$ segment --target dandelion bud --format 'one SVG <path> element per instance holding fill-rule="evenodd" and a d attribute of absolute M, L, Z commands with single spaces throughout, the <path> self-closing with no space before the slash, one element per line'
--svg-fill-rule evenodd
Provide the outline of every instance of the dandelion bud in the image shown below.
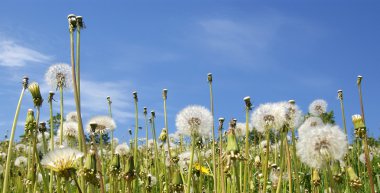
<path fill-rule="evenodd" d="M 114 154 L 114 155 L 111 162 L 110 170 L 111 174 L 117 174 L 119 172 L 120 168 L 120 155 L 118 154 Z"/>
<path fill-rule="evenodd" d="M 352 121 L 354 125 L 355 130 L 354 133 L 355 131 L 355 136 L 358 137 L 363 138 L 366 134 L 366 127 L 363 120 L 361 115 L 360 115 L 357 114 L 352 116 Z"/>
<path fill-rule="evenodd" d="M 320 184 L 320 178 L 319 173 L 317 169 L 314 169 L 313 172 L 312 177 L 312 181 L 314 185 L 315 186 L 319 186 Z"/>
<path fill-rule="evenodd" d="M 133 180 L 135 175 L 134 176 L 135 171 L 134 164 L 133 155 L 132 155 L 127 158 L 127 162 L 125 166 L 124 171 L 125 172 L 124 177 L 126 181 L 131 181 Z"/>
<path fill-rule="evenodd" d="M 96 153 L 94 149 L 93 144 L 91 144 L 91 148 L 88 153 L 85 160 L 85 164 L 83 170 L 79 172 L 82 176 L 83 175 L 86 181 L 94 185 L 98 185 L 99 183 L 99 181 L 97 177 L 97 170 L 96 157 Z"/>
<path fill-rule="evenodd" d="M 235 153 L 239 152 L 239 148 L 236 138 L 236 136 L 234 131 L 235 130 L 230 128 L 227 133 L 227 144 L 226 151 L 229 152 Z"/>
<path fill-rule="evenodd" d="M 211 83 L 213 79 L 212 77 L 212 73 L 208 73 L 207 78 L 209 83 Z"/>
<path fill-rule="evenodd" d="M 360 75 L 358 75 L 357 78 L 357 85 L 360 85 L 363 77 Z"/>
<path fill-rule="evenodd" d="M 347 168 L 347 172 L 349 177 L 350 182 L 350 186 L 356 188 L 360 188 L 362 186 L 362 182 L 361 184 L 359 177 L 356 174 L 353 168 L 351 166 Z"/>
<path fill-rule="evenodd" d="M 167 96 L 168 90 L 167 89 L 163 89 L 162 95 L 164 100 L 168 99 L 167 98 Z"/>
<path fill-rule="evenodd" d="M 167 129 L 165 128 L 163 128 L 159 136 L 159 139 L 162 140 L 160 141 L 164 143 L 164 141 L 165 143 L 168 135 L 167 134 Z"/>
<path fill-rule="evenodd" d="M 171 176 L 172 176 L 171 184 L 173 188 L 173 191 L 180 192 L 182 192 L 184 187 L 183 188 L 183 183 L 181 175 L 181 172 L 177 169 L 175 170 L 173 170 L 173 172 Z"/>
<path fill-rule="evenodd" d="M 256 156 L 254 160 L 254 163 L 256 167 L 260 167 L 261 165 L 261 161 L 260 156 Z"/>
<path fill-rule="evenodd" d="M 32 83 L 28 86 L 28 88 L 32 96 L 35 107 L 41 107 L 43 101 L 40 90 L 38 83 L 34 82 Z"/>
<path fill-rule="evenodd" d="M 34 115 L 34 111 L 32 109 L 28 109 L 28 110 L 25 123 L 25 131 L 27 134 L 33 130 L 36 129 L 36 123 Z"/>

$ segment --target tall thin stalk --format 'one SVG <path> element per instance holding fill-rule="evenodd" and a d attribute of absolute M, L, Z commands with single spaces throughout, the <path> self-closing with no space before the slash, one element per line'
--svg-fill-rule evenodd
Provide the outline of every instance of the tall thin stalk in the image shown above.
<path fill-rule="evenodd" d="M 164 110 L 164 124 L 167 132 L 169 132 L 167 117 L 167 107 L 166 103 L 167 99 L 167 94 L 168 90 L 167 89 L 163 89 L 162 96 L 163 96 Z M 170 142 L 170 138 L 168 134 L 166 142 L 167 142 L 167 144 L 169 157 L 169 161 L 170 163 L 172 159 L 171 158 L 171 153 Z M 171 171 L 170 167 L 167 169 L 169 170 L 168 175 L 168 179 L 166 180 L 170 179 Z M 165 157 L 164 158 L 165 160 Z"/>
<path fill-rule="evenodd" d="M 245 162 L 244 177 L 243 188 L 243 192 L 246 193 L 247 191 L 247 187 L 249 179 L 248 171 L 249 169 L 249 113 L 251 109 L 252 111 L 252 104 L 249 96 L 248 96 L 244 98 L 245 103 L 246 119 L 246 123 L 245 144 Z"/>
<path fill-rule="evenodd" d="M 369 152 L 367 138 L 367 134 L 366 132 L 362 135 L 364 135 L 363 139 L 365 155 L 366 165 L 370 183 L 371 191 L 373 193 L 375 193 L 374 183 L 373 179 L 372 166 L 369 156 Z M 364 124 L 365 124 L 364 108 L 362 94 L 361 81 L 362 83 L 362 76 L 359 75 L 357 79 L 357 83 L 358 87 L 359 95 L 361 110 L 362 119 Z"/>
<path fill-rule="evenodd" d="M 138 98 L 136 90 L 135 92 L 134 90 L 133 95 L 135 107 L 135 124 L 134 141 L 134 148 L 133 146 L 134 154 L 134 164 L 137 170 L 139 169 L 138 158 L 137 156 L 138 152 L 138 133 Z M 137 191 L 139 189 L 138 186 L 138 181 L 139 180 L 135 179 L 134 184 L 134 191 Z"/>
<path fill-rule="evenodd" d="M 9 143 L 7 155 L 6 168 L 4 174 L 3 193 L 8 193 L 9 191 L 9 179 L 11 164 L 12 153 L 13 153 L 12 149 L 14 138 L 15 132 L 19 114 L 20 109 L 24 93 L 28 86 L 28 77 L 24 77 L 23 80 L 22 84 L 22 88 L 18 103 L 17 105 L 15 114 L 12 126 L 10 140 L 9 138 Z"/>
<path fill-rule="evenodd" d="M 53 107 L 52 102 L 54 99 L 53 100 L 54 92 L 50 90 L 48 100 L 49 105 L 50 123 L 50 146 L 51 146 L 50 150 L 53 151 L 54 149 L 54 129 L 53 112 Z M 51 168 L 50 173 L 50 179 L 49 188 L 49 192 L 53 192 L 53 186 L 54 176 L 54 172 Z"/>
<path fill-rule="evenodd" d="M 196 141 L 196 136 L 192 135 L 191 138 L 191 153 L 189 167 L 188 171 L 188 175 L 186 187 L 186 193 L 190 193 L 191 185 L 192 172 L 193 164 L 194 152 Z"/>
<path fill-rule="evenodd" d="M 223 143 L 222 134 L 223 124 L 225 119 L 223 118 L 219 118 L 219 125 L 218 129 L 219 139 L 219 157 L 218 162 L 220 178 L 219 183 L 221 188 L 221 192 L 224 193 L 225 193 L 225 185 L 224 173 L 222 164 L 222 157 Z"/>
<path fill-rule="evenodd" d="M 269 142 L 270 138 L 269 139 L 270 130 L 268 129 L 266 129 L 266 150 L 264 162 L 264 167 L 263 172 L 264 170 L 264 176 L 263 187 L 262 192 L 266 192 L 267 183 L 268 177 L 268 169 L 269 153 L 270 153 L 269 150 L 269 144 L 270 146 Z"/>
<path fill-rule="evenodd" d="M 213 165 L 213 182 L 214 186 L 213 191 L 214 193 L 217 191 L 218 183 L 217 174 L 216 162 L 216 158 L 215 153 L 216 155 L 215 142 L 215 135 L 214 116 L 214 108 L 213 93 L 212 84 L 213 78 L 211 73 L 209 73 L 207 77 L 208 77 L 209 88 L 210 96 L 210 107 L 213 119 L 212 124 L 212 149 L 213 155 L 212 153 Z"/>

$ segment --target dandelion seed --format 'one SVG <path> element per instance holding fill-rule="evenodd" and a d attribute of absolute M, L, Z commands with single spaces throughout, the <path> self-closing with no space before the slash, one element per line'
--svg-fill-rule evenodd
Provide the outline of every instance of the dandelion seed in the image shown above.
<path fill-rule="evenodd" d="M 302 112 L 296 104 L 294 104 L 294 101 L 291 101 L 287 102 L 280 102 L 279 105 L 283 106 L 284 109 L 285 107 L 285 113 L 286 123 L 289 128 L 294 129 L 299 127 L 302 122 Z"/>
<path fill-rule="evenodd" d="M 213 119 L 210 111 L 204 107 L 200 106 L 192 105 L 194 106 L 189 106 L 180 111 L 177 115 L 176 122 L 176 126 L 179 131 L 183 134 L 190 136 L 199 135 L 207 135 L 210 133 L 212 126 Z"/>
<path fill-rule="evenodd" d="M 361 163 L 366 164 L 365 155 L 365 153 L 361 153 L 363 154 L 360 154 L 359 159 Z M 369 156 L 370 161 L 374 160 L 373 159 L 373 153 L 371 152 L 370 151 Z"/>
<path fill-rule="evenodd" d="M 314 100 L 309 106 L 309 113 L 313 115 L 314 116 L 319 116 L 324 113 L 326 113 L 327 107 L 328 105 L 326 101 L 321 99 L 317 99 L 319 100 Z"/>
<path fill-rule="evenodd" d="M 27 158 L 23 156 L 19 156 L 21 157 L 17 157 L 15 161 L 15 166 L 18 167 L 23 168 L 27 166 Z"/>
<path fill-rule="evenodd" d="M 303 124 L 299 127 L 298 132 L 299 136 L 301 136 L 308 132 L 312 130 L 317 129 L 324 125 L 324 124 L 321 118 L 317 117 L 308 117 Z"/>
<path fill-rule="evenodd" d="M 95 133 L 100 134 L 105 134 L 111 131 L 112 131 L 116 128 L 116 124 L 115 122 L 111 117 L 107 116 L 96 116 L 91 119 L 87 125 L 86 129 L 88 133 L 90 133 L 92 132 L 90 124 L 96 124 Z"/>
<path fill-rule="evenodd" d="M 70 88 L 72 84 L 71 73 L 71 67 L 67 64 L 61 63 L 50 66 L 49 68 L 45 75 L 45 79 L 48 85 L 49 85 L 53 88 L 61 88 L 59 87 L 66 88 Z"/>
<path fill-rule="evenodd" d="M 323 168 L 328 160 L 341 160 L 347 151 L 347 143 L 345 134 L 340 130 L 338 126 L 326 125 L 317 129 L 311 130 L 306 134 L 300 137 L 299 141 L 297 144 L 297 154 L 302 162 L 308 165 L 313 168 Z"/>
<path fill-rule="evenodd" d="M 242 123 L 238 122 L 240 123 L 236 123 L 235 132 L 236 136 L 239 137 L 245 137 L 246 133 L 246 123 Z M 252 124 L 249 124 L 249 131 L 250 133 L 253 129 L 254 128 L 250 125 Z"/>
<path fill-rule="evenodd" d="M 76 169 L 77 165 L 77 160 L 82 157 L 83 157 L 84 154 L 78 150 L 66 147 L 67 148 L 56 149 L 47 153 L 43 158 L 41 161 L 41 163 L 43 166 L 56 172 L 63 173 L 68 171 L 72 169 Z"/>
<path fill-rule="evenodd" d="M 130 148 L 129 147 L 126 143 L 122 143 L 122 144 L 117 145 L 115 149 L 115 154 L 117 154 L 121 156 L 125 156 L 130 152 Z"/>
<path fill-rule="evenodd" d="M 78 112 L 74 111 L 69 113 L 66 115 L 66 121 L 69 122 L 78 122 L 78 118 L 77 113 Z"/>
<path fill-rule="evenodd" d="M 273 128 L 278 130 L 282 128 L 285 123 L 286 119 L 285 114 L 286 116 L 286 112 L 285 109 L 282 105 L 274 103 L 268 103 L 260 105 L 258 108 L 255 109 L 251 116 L 251 122 L 255 129 L 256 128 L 258 132 L 263 133 L 267 131 L 268 129 L 272 129 Z"/>
<path fill-rule="evenodd" d="M 178 155 L 179 161 L 178 163 L 181 169 L 184 170 L 188 170 L 188 169 L 190 162 L 191 152 L 189 151 L 185 151 L 187 152 L 184 152 Z M 196 154 L 194 154 L 193 159 L 194 164 L 198 160 Z"/>

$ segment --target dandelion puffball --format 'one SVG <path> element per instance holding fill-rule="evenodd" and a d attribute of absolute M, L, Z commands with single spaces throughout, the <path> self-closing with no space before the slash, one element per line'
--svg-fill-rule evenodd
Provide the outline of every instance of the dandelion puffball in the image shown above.
<path fill-rule="evenodd" d="M 211 113 L 206 107 L 193 105 L 185 108 L 178 113 L 176 119 L 176 126 L 180 133 L 187 135 L 208 135 L 211 131 L 212 128 L 213 118 Z"/>

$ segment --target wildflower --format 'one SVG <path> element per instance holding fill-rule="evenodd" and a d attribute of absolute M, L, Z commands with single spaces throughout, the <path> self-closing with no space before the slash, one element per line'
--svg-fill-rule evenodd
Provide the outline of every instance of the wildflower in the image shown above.
<path fill-rule="evenodd" d="M 298 132 L 299 136 L 301 136 L 310 131 L 314 129 L 320 128 L 320 127 L 324 125 L 324 124 L 321 118 L 317 117 L 308 117 L 303 124 L 299 127 Z"/>
<path fill-rule="evenodd" d="M 78 118 L 77 113 L 78 112 L 74 111 L 69 113 L 66 115 L 66 121 L 69 122 L 78 122 Z"/>
<path fill-rule="evenodd" d="M 159 136 L 159 140 L 164 143 L 164 141 L 165 143 L 168 135 L 167 134 L 167 129 L 165 128 L 164 127 L 161 131 L 160 135 Z"/>
<path fill-rule="evenodd" d="M 63 134 L 62 132 L 63 137 L 67 138 L 68 139 L 76 139 L 78 135 L 78 123 L 74 122 L 64 122 L 63 125 Z M 59 136 L 61 135 L 60 131 L 59 129 L 57 135 Z"/>
<path fill-rule="evenodd" d="M 182 133 L 190 136 L 207 134 L 210 133 L 212 126 L 213 119 L 210 111 L 204 107 L 200 106 L 194 106 L 189 106 L 179 112 L 176 119 L 176 125 L 178 130 Z"/>
<path fill-rule="evenodd" d="M 48 84 L 49 85 L 53 88 L 70 88 L 70 87 L 72 84 L 71 73 L 71 67 L 67 64 L 61 63 L 50 66 L 49 68 L 45 75 L 45 79 Z"/>
<path fill-rule="evenodd" d="M 34 82 L 29 84 L 28 88 L 32 96 L 34 105 L 36 107 L 41 107 L 43 101 L 40 90 L 38 83 Z"/>
<path fill-rule="evenodd" d="M 242 123 L 238 122 L 240 123 L 236 123 L 235 132 L 236 136 L 239 137 L 245 137 L 246 133 L 246 123 Z M 253 129 L 253 128 L 250 123 L 248 127 L 249 131 L 250 133 Z"/>
<path fill-rule="evenodd" d="M 178 163 L 181 169 L 183 170 L 187 170 L 189 166 L 190 162 L 190 160 L 191 152 L 189 151 L 185 151 L 187 152 L 184 152 L 178 155 L 179 161 Z M 194 164 L 198 160 L 196 154 L 194 154 L 193 160 Z"/>
<path fill-rule="evenodd" d="M 318 100 L 314 100 L 309 106 L 309 113 L 314 116 L 319 116 L 324 113 L 326 113 L 327 108 L 327 104 L 328 105 L 326 101 L 321 99 L 316 99 Z"/>
<path fill-rule="evenodd" d="M 357 114 L 352 116 L 352 123 L 353 121 L 355 131 L 354 132 L 356 137 L 364 138 L 366 134 L 366 127 L 364 123 L 363 119 L 361 115 L 360 115 Z"/>
<path fill-rule="evenodd" d="M 96 116 L 91 119 L 87 125 L 87 127 L 86 128 L 88 133 L 92 133 L 90 124 L 97 124 L 96 128 L 95 129 L 95 133 L 100 134 L 104 134 L 114 130 L 116 128 L 116 124 L 114 120 L 111 117 L 107 116 Z"/>
<path fill-rule="evenodd" d="M 361 153 L 363 154 L 360 154 L 359 158 L 360 162 L 363 162 L 361 163 L 366 164 L 365 155 L 365 153 Z M 369 160 L 372 161 L 373 159 L 373 154 L 371 151 L 369 154 Z"/>
<path fill-rule="evenodd" d="M 294 100 L 291 100 L 287 102 L 280 102 L 279 105 L 282 105 L 286 112 L 285 111 L 286 124 L 289 128 L 294 129 L 298 127 L 302 122 L 302 112 L 299 108 L 295 103 Z"/>
<path fill-rule="evenodd" d="M 198 163 L 194 163 L 193 169 L 194 168 L 196 173 L 197 172 L 198 172 L 204 175 L 211 176 L 211 171 L 209 170 L 210 169 Z"/>
<path fill-rule="evenodd" d="M 326 125 L 316 129 L 312 130 L 306 134 L 300 137 L 299 141 L 297 144 L 297 154 L 300 158 L 300 160 L 311 167 L 316 168 L 321 168 L 325 166 L 326 162 L 331 159 L 336 160 L 342 159 L 345 154 L 347 150 L 347 142 L 345 134 L 340 130 L 338 126 Z"/>
<path fill-rule="evenodd" d="M 256 128 L 258 132 L 263 133 L 272 128 L 278 129 L 282 128 L 286 120 L 285 114 L 286 112 L 284 107 L 278 104 L 268 103 L 260 105 L 253 113 L 252 112 L 251 119 L 252 125 Z"/>
<path fill-rule="evenodd" d="M 23 168 L 27 166 L 27 158 L 23 156 L 19 156 L 21 157 L 17 157 L 15 161 L 15 165 L 16 167 L 20 167 Z"/>
<path fill-rule="evenodd" d="M 71 170 L 75 170 L 76 166 L 76 163 L 79 158 L 83 157 L 84 154 L 78 150 L 66 147 L 67 148 L 56 149 L 47 153 L 43 158 L 41 161 L 42 166 L 43 166 L 54 171 L 59 173 L 60 174 L 68 174 L 65 172 L 69 172 Z"/>
<path fill-rule="evenodd" d="M 126 143 L 122 143 L 122 144 L 117 145 L 115 149 L 115 154 L 117 154 L 121 156 L 125 156 L 130 152 L 130 148 L 129 147 Z"/>
<path fill-rule="evenodd" d="M 43 141 L 43 134 L 42 133 L 38 133 L 37 138 L 38 141 L 41 142 Z M 45 139 L 49 139 L 50 137 L 50 133 L 48 132 L 44 132 L 45 138 Z"/>

